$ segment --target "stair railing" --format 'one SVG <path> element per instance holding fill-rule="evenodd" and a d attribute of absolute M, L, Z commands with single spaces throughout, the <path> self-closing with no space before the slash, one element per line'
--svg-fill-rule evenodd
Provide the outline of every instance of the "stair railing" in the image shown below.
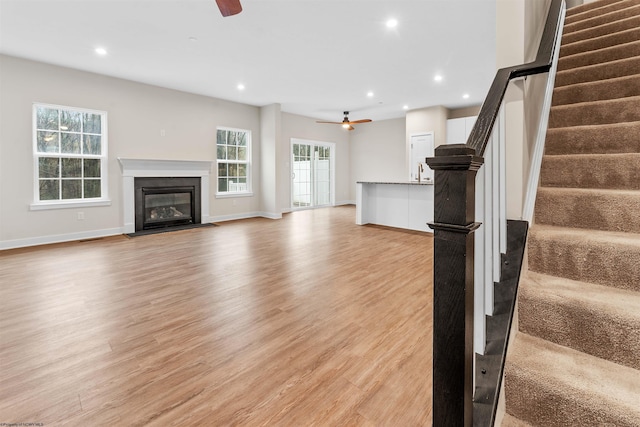
<path fill-rule="evenodd" d="M 552 0 L 536 57 L 533 62 L 505 68 L 498 70 L 466 144 L 441 145 L 435 149 L 435 157 L 426 159 L 428 164 L 435 172 L 434 222 L 428 224 L 434 231 L 434 272 L 432 421 L 434 426 L 471 426 L 473 422 L 474 366 L 474 233 L 481 225 L 476 219 L 476 210 L 481 210 L 476 204 L 476 175 L 483 163 L 493 168 L 485 173 L 485 177 L 493 176 L 493 169 L 504 168 L 504 158 L 500 166 L 500 148 L 486 149 L 492 139 L 507 87 L 511 80 L 531 75 L 549 72 L 554 61 L 554 54 L 559 48 L 559 37 L 565 5 L 563 0 Z M 484 239 L 492 241 L 490 258 L 492 266 L 500 257 L 503 236 L 499 235 L 503 229 L 499 211 L 504 202 L 498 198 L 482 205 L 486 227 Z M 479 309 L 484 310 L 484 304 Z"/>

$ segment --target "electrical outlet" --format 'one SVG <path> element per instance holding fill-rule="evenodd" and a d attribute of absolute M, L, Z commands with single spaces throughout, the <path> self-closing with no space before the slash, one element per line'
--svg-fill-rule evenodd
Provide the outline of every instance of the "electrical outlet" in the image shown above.
<path fill-rule="evenodd" d="M 237 206 L 237 200 L 233 199 L 232 204 L 233 206 Z"/>
<path fill-rule="evenodd" d="M 84 212 L 77 212 L 77 220 L 84 220 L 85 218 Z"/>
<path fill-rule="evenodd" d="M 165 129 L 161 129 L 160 131 L 160 135 L 161 137 L 165 137 L 166 136 L 166 132 Z"/>

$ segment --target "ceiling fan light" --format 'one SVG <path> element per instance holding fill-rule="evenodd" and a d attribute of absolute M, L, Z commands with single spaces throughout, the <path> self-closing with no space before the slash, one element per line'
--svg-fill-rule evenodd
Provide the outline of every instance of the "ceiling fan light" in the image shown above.
<path fill-rule="evenodd" d="M 345 124 L 342 124 L 342 127 L 346 129 L 349 129 L 350 127 L 351 126 L 347 123 L 343 123 Z"/>

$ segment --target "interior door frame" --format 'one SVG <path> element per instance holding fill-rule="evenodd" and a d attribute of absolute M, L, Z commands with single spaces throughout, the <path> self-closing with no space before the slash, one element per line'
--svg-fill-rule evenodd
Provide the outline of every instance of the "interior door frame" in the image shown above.
<path fill-rule="evenodd" d="M 290 138 L 290 165 L 289 169 L 290 199 L 290 208 L 292 211 L 318 208 L 323 207 L 335 206 L 335 167 L 336 147 L 336 143 L 324 141 L 312 140 L 300 138 Z M 330 202 L 331 203 L 317 206 L 313 204 L 314 194 L 312 193 L 312 202 L 310 206 L 304 206 L 300 207 L 294 206 L 294 193 L 293 189 L 294 169 L 294 159 L 293 148 L 294 144 L 298 144 L 311 145 L 313 153 L 313 147 L 318 146 L 330 147 Z M 314 187 L 312 184 L 312 191 Z"/>

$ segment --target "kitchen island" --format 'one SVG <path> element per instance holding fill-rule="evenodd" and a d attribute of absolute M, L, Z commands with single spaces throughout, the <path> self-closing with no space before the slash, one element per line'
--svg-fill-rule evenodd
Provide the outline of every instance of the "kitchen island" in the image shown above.
<path fill-rule="evenodd" d="M 411 182 L 372 182 L 358 181 L 356 192 L 356 224 L 360 225 L 369 224 L 374 224 L 420 231 L 433 232 L 426 224 L 434 220 L 434 190 L 433 181 Z"/>

